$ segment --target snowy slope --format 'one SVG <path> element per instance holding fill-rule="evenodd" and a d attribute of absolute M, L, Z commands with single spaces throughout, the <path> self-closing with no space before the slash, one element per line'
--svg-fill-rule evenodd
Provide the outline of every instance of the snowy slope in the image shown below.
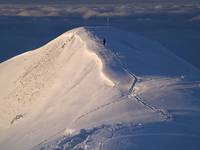
<path fill-rule="evenodd" d="M 78 28 L 67 32 L 37 50 L 31 51 L 11 59 L 0 64 L 0 149 L 8 150 L 17 149 L 21 150 L 26 149 L 141 149 L 198 149 L 200 138 L 200 96 L 199 92 L 200 88 L 200 71 L 173 54 L 158 43 L 130 33 L 113 28 L 97 27 L 93 28 Z M 106 38 L 106 46 L 104 47 L 102 43 L 102 38 Z"/>

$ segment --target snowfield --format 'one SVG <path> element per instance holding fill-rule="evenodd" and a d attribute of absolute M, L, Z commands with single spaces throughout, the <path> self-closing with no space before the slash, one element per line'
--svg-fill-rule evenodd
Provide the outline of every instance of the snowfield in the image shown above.
<path fill-rule="evenodd" d="M 72 149 L 76 150 L 80 149 L 89 150 L 153 150 L 189 150 L 199 150 L 200 144 L 200 71 L 180 58 L 176 56 L 157 42 L 147 39 L 136 34 L 109 27 L 80 27 L 67 32 L 42 47 L 15 57 L 0 64 L 0 150 L 65 150 Z M 106 41 L 105 47 L 103 44 L 104 37 Z"/>

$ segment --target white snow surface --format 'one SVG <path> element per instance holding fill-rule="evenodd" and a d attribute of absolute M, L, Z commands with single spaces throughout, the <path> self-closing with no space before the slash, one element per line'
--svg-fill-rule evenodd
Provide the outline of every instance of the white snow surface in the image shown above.
<path fill-rule="evenodd" d="M 110 27 L 81 27 L 69 31 L 63 34 L 42 47 L 15 57 L 0 64 L 0 149 L 5 150 L 52 149 L 101 149 L 105 150 L 118 149 L 130 150 L 163 149 L 193 149 L 200 149 L 200 71 L 180 58 L 175 55 L 158 43 L 140 36 L 135 33 L 131 33 Z M 104 37 L 106 41 L 105 47 L 102 41 Z"/>

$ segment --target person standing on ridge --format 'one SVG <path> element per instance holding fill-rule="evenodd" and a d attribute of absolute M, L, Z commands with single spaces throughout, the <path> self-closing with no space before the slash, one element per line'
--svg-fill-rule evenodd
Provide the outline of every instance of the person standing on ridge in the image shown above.
<path fill-rule="evenodd" d="M 104 37 L 103 42 L 104 47 L 106 43 L 106 39 Z"/>

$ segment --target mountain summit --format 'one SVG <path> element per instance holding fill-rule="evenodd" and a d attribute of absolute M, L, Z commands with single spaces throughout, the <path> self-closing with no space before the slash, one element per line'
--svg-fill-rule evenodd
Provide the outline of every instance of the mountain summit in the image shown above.
<path fill-rule="evenodd" d="M 15 57 L 0 64 L 0 149 L 8 150 L 45 149 L 124 149 L 188 149 L 192 148 L 196 150 L 199 146 L 200 134 L 200 121 L 196 118 L 200 117 L 200 97 L 199 93 L 200 87 L 200 72 L 194 67 L 175 55 L 155 41 L 149 40 L 134 33 L 130 33 L 111 27 L 81 27 L 67 32 L 42 47 Z"/>

